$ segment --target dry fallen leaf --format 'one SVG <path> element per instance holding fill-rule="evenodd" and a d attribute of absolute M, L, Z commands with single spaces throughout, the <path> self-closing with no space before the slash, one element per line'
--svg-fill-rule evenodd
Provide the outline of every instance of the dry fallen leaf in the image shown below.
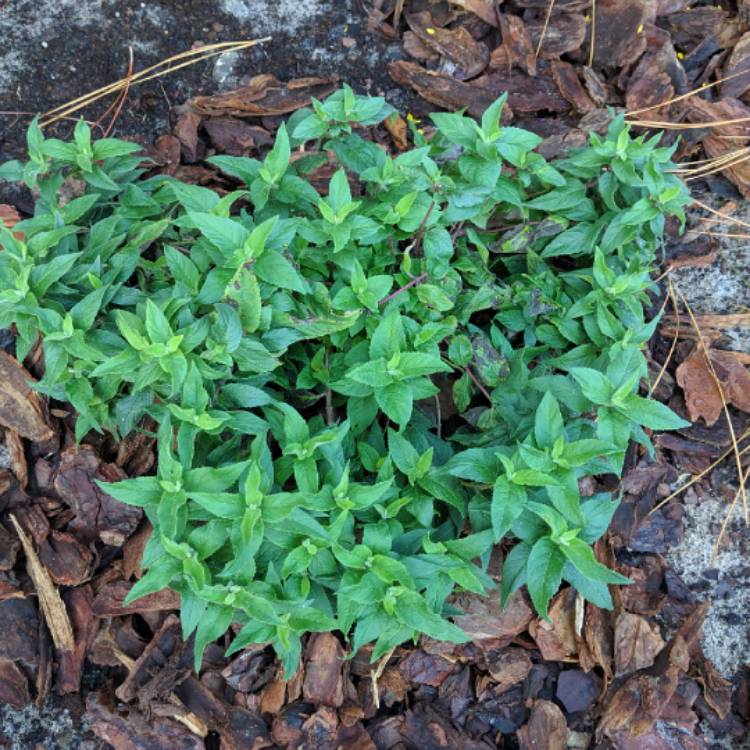
<path fill-rule="evenodd" d="M 735 45 L 724 67 L 723 75 L 730 78 L 721 84 L 722 95 L 740 98 L 750 87 L 750 32 L 746 32 Z M 747 75 L 739 74 L 747 70 Z"/>
<path fill-rule="evenodd" d="M 533 618 L 534 614 L 522 591 L 517 591 L 508 600 L 505 607 L 501 608 L 498 594 L 488 596 L 466 593 L 457 594 L 451 597 L 450 602 L 465 613 L 454 618 L 455 623 L 481 648 L 488 651 L 494 648 L 500 648 L 509 644 L 516 636 L 525 631 Z"/>
<path fill-rule="evenodd" d="M 529 633 L 535 641 L 544 659 L 548 661 L 578 661 L 578 647 L 575 624 L 575 604 L 577 595 L 574 589 L 568 588 L 556 594 L 549 608 L 549 622 L 540 618 L 530 624 Z"/>
<path fill-rule="evenodd" d="M 446 58 L 450 63 L 450 72 L 457 80 L 467 80 L 475 77 L 483 71 L 489 62 L 489 49 L 481 42 L 476 41 L 465 27 L 461 26 L 452 29 L 442 28 L 436 24 L 430 11 L 415 13 L 407 13 L 405 17 L 412 31 L 424 46 L 433 50 Z"/>
<path fill-rule="evenodd" d="M 626 612 L 622 612 L 617 618 L 615 625 L 614 642 L 614 652 L 616 671 L 618 676 L 649 667 L 653 664 L 656 656 L 663 647 L 664 643 L 656 623 L 651 623 L 644 617 Z"/>
<path fill-rule="evenodd" d="M 22 436 L 35 442 L 45 442 L 53 437 L 54 433 L 45 420 L 41 402 L 36 393 L 29 388 L 28 383 L 35 380 L 15 359 L 4 351 L 0 351 L 0 424 L 13 430 Z"/>
<path fill-rule="evenodd" d="M 710 371 L 704 354 L 701 348 L 697 348 L 688 358 L 679 365 L 676 371 L 677 382 L 684 391 L 686 405 L 690 419 L 695 422 L 702 416 L 708 426 L 715 424 L 723 412 L 723 403 L 719 389 Z M 722 388 L 726 401 L 742 411 L 750 412 L 750 373 L 733 352 L 712 349 L 709 353 L 714 370 Z"/>
<path fill-rule="evenodd" d="M 384 120 L 384 126 L 389 133 L 396 147 L 400 151 L 404 151 L 408 146 L 408 130 L 406 122 L 398 113 L 394 113 Z"/>

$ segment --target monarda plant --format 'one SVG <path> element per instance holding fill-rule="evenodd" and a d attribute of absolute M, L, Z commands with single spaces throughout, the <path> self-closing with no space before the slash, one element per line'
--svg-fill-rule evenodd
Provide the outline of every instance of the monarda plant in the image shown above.
<path fill-rule="evenodd" d="M 35 123 L 28 132 L 29 162 L 9 162 L 0 169 L 3 179 L 22 180 L 38 194 L 35 216 L 0 234 L 0 326 L 15 328 L 17 357 L 22 360 L 41 337 L 45 373 L 35 389 L 76 409 L 78 441 L 94 430 L 118 437 L 157 424 L 157 473 L 103 486 L 117 500 L 143 508 L 153 528 L 130 600 L 167 587 L 179 592 L 185 638 L 194 633 L 197 665 L 206 646 L 236 624 L 232 652 L 254 642 L 271 642 L 289 675 L 295 670 L 304 632 L 340 630 L 354 652 L 373 641 L 373 660 L 420 634 L 460 643 L 468 638 L 450 619 L 453 591 L 486 592 L 497 584 L 485 571 L 494 546 L 504 543 L 501 601 L 523 585 L 541 616 L 564 580 L 597 606 L 611 607 L 609 586 L 626 580 L 598 562 L 590 546 L 604 533 L 618 502 L 607 493 L 582 498 L 578 486 L 583 477 L 620 473 L 631 438 L 652 450 L 647 430 L 674 429 L 687 424 L 664 405 L 638 394 L 648 375 L 642 350 L 656 326 L 644 318 L 666 216 L 683 217 L 688 192 L 671 172 L 672 149 L 658 146 L 659 138 L 632 137 L 622 118 L 566 158 L 549 163 L 537 152 L 538 135 L 499 123 L 503 97 L 478 122 L 462 114 L 435 113 L 430 138 L 413 128 L 414 147 L 394 157 L 362 135 L 393 112 L 383 99 L 357 96 L 347 86 L 283 124 L 264 160 L 217 155 L 207 160 L 237 186 L 225 195 L 162 175 L 144 178 L 145 164 L 135 145 L 115 139 L 94 140 L 82 121 L 71 143 L 44 137 Z M 332 159 L 336 168 L 323 197 L 312 186 L 310 176 Z M 62 205 L 59 188 L 71 176 L 86 183 L 84 194 Z"/>

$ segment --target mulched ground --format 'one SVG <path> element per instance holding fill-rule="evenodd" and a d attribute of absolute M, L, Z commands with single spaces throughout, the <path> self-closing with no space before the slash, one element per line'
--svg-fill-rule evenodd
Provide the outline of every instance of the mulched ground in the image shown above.
<path fill-rule="evenodd" d="M 19 707 L 57 695 L 91 729 L 78 746 L 127 750 L 305 748 L 371 750 L 518 748 L 617 748 L 623 750 L 698 750 L 720 737 L 727 747 L 740 747 L 750 716 L 750 676 L 745 668 L 726 681 L 703 654 L 699 630 L 707 612 L 700 586 L 685 584 L 665 560 L 684 538 L 681 496 L 653 510 L 692 474 L 700 473 L 726 453 L 725 462 L 690 488 L 690 502 L 736 496 L 737 474 L 721 398 L 684 316 L 676 346 L 676 320 L 667 318 L 651 344 L 654 377 L 669 360 L 655 394 L 694 422 L 691 428 L 655 437 L 658 458 L 654 462 L 632 447 L 622 483 L 622 504 L 598 553 L 635 581 L 617 592 L 614 612 L 603 612 L 564 589 L 552 603 L 551 624 L 538 620 L 521 592 L 500 612 L 497 601 L 465 594 L 458 602 L 466 614 L 457 620 L 473 639 L 463 647 L 422 640 L 417 647 L 399 647 L 387 662 L 370 666 L 367 650 L 346 661 L 343 641 L 334 634 L 313 635 L 306 643 L 302 669 L 286 682 L 269 648 L 251 647 L 227 661 L 220 642 L 208 648 L 200 674 L 192 672 L 191 644 L 180 641 L 176 596 L 166 591 L 125 607 L 122 600 L 139 574 L 138 560 L 149 531 L 138 511 L 109 499 L 93 482 L 149 473 L 155 463 L 153 442 L 135 434 L 118 446 L 94 436 L 76 448 L 72 436 L 73 416 L 64 405 L 39 402 L 25 387 L 23 378 L 40 373 L 40 352 L 32 353 L 23 370 L 13 358 L 13 337 L 3 336 L 0 357 L 0 412 L 7 468 L 0 469 L 0 702 Z M 577 143 L 606 121 L 604 105 L 638 110 L 745 68 L 748 9 L 729 2 L 720 8 L 689 0 L 597 0 L 594 26 L 590 0 L 556 0 L 547 20 L 548 0 L 434 2 L 385 0 L 362 10 L 372 35 L 403 44 L 404 56 L 387 67 L 392 79 L 420 94 L 410 109 L 417 118 L 437 105 L 477 112 L 506 88 L 515 122 L 543 134 L 548 156 Z M 330 78 L 279 80 L 268 74 L 251 79 L 241 90 L 197 99 L 171 110 L 171 131 L 141 140 L 164 172 L 221 190 L 233 187 L 201 162 L 208 153 L 254 154 L 267 148 L 283 116 L 334 87 Z M 734 119 L 750 116 L 750 73 L 694 96 L 643 114 L 650 120 L 702 122 L 715 116 Z M 734 431 L 744 448 L 750 429 L 748 357 L 716 350 L 710 355 L 730 405 Z M 679 153 L 684 160 L 718 155 L 744 146 L 748 139 L 744 123 L 686 131 Z M 693 234 L 679 239 L 671 226 L 667 264 L 697 268 L 712 260 L 716 239 L 696 220 Z M 696 182 L 728 199 L 747 194 L 747 161 Z M 370 133 L 390 150 L 403 147 L 404 122 Z M 722 345 L 720 329 L 701 321 L 715 350 Z M 52 747 L 42 734 L 15 747 Z M 32 198 L 20 195 L 16 207 L 29 211 Z M 0 738 L 11 748 L 16 737 Z"/>

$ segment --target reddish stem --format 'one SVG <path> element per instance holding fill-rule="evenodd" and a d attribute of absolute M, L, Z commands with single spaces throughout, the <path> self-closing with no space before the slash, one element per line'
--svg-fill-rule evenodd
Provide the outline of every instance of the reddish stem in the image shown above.
<path fill-rule="evenodd" d="M 378 304 L 381 305 L 385 304 L 397 296 L 410 288 L 415 286 L 427 280 L 428 276 L 427 272 L 423 273 L 392 293 L 380 300 Z"/>

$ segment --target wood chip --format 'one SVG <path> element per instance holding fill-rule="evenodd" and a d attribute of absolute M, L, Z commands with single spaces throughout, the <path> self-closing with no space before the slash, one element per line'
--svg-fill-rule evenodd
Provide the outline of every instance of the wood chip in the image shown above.
<path fill-rule="evenodd" d="M 64 604 L 57 589 L 52 582 L 49 574 L 38 558 L 30 539 L 26 535 L 14 515 L 10 514 L 10 519 L 17 533 L 27 559 L 27 569 L 37 592 L 41 609 L 55 645 L 62 652 L 74 652 L 75 644 L 72 627 Z"/>
<path fill-rule="evenodd" d="M 29 388 L 28 383 L 35 380 L 26 369 L 14 358 L 0 349 L 0 425 L 13 429 L 23 437 L 36 442 L 46 442 L 53 437 L 54 433 L 46 421 L 40 398 Z"/>

